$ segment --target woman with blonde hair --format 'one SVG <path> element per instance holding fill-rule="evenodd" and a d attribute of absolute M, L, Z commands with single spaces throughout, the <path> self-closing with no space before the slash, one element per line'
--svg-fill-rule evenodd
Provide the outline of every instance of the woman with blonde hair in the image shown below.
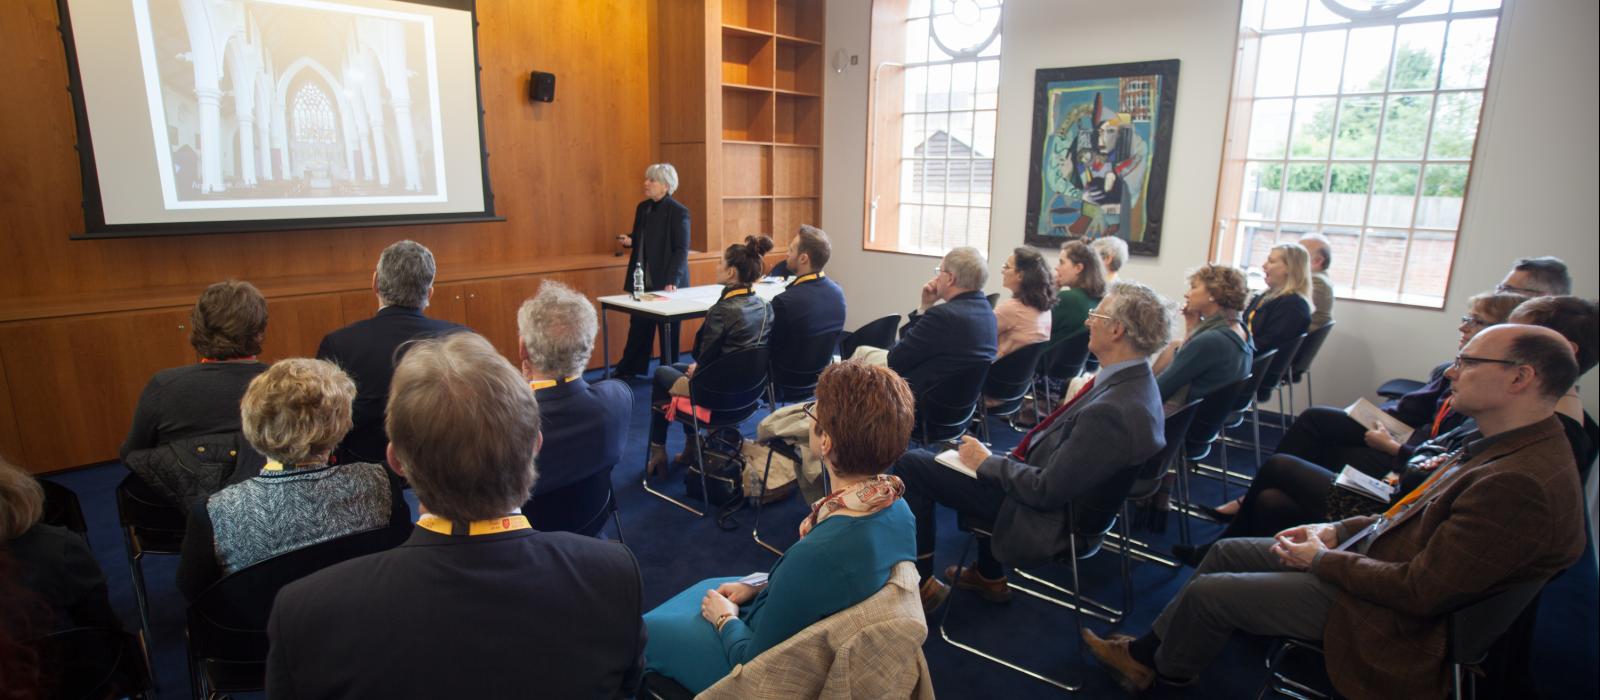
<path fill-rule="evenodd" d="M 1310 256 L 1308 251 L 1298 243 L 1280 243 L 1272 248 L 1262 268 L 1267 289 L 1254 297 L 1244 311 L 1245 326 L 1257 354 L 1277 349 L 1283 351 L 1271 361 L 1275 367 L 1293 360 L 1285 355 L 1286 347 L 1309 328 L 1312 315 Z M 1274 388 L 1263 383 L 1257 396 L 1258 400 L 1265 400 Z"/>
<path fill-rule="evenodd" d="M 266 559 L 341 536 L 387 526 L 402 533 L 410 530 L 410 511 L 395 481 L 384 466 L 369 463 L 329 464 L 330 454 L 350 429 L 355 386 L 349 375 L 331 362 L 296 357 L 277 362 L 250 383 L 241 405 L 243 432 L 250 445 L 269 460 L 259 475 L 221 490 L 191 510 L 178 572 L 178 588 L 191 600 L 217 579 Z"/>

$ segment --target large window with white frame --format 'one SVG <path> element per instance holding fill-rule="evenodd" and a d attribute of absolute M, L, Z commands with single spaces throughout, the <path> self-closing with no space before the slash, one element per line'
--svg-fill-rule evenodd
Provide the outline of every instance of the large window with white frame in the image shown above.
<path fill-rule="evenodd" d="M 1219 197 L 1216 257 L 1249 269 L 1258 267 L 1274 244 L 1315 232 L 1328 237 L 1332 251 L 1330 276 L 1340 297 L 1441 308 L 1452 265 L 1500 13 L 1498 0 L 1245 0 L 1242 12 L 1240 58 L 1235 77 L 1227 155 Z"/>
<path fill-rule="evenodd" d="M 999 69 L 1002 0 L 874 0 L 871 59 L 871 81 L 866 238 L 866 249 L 942 256 L 953 247 L 968 245 L 988 251 Z"/>

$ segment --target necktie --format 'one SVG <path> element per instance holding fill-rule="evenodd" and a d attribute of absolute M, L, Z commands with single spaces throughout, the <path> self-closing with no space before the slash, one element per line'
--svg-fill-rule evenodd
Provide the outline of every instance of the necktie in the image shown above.
<path fill-rule="evenodd" d="M 1019 443 L 1010 454 L 1013 459 L 1024 460 L 1034 437 L 1050 427 L 1057 418 L 1073 406 L 1093 389 L 1097 374 L 1089 379 L 1076 395 L 1052 412 L 1043 420 L 1027 432 Z"/>

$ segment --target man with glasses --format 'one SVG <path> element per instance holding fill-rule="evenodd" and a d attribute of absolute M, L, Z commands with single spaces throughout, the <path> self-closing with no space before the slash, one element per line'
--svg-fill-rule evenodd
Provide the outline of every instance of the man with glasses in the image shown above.
<path fill-rule="evenodd" d="M 1234 632 L 1321 641 L 1334 689 L 1348 697 L 1442 697 L 1448 689 L 1447 616 L 1451 610 L 1520 582 L 1544 580 L 1575 562 L 1584 550 L 1582 499 L 1571 450 L 1555 412 L 1556 403 L 1579 376 L 1570 343 L 1552 329 L 1521 325 L 1501 325 L 1484 330 L 1464 347 L 1450 369 L 1457 410 L 1475 419 L 1482 436 L 1439 461 L 1432 476 L 1382 514 L 1290 528 L 1271 538 L 1223 539 L 1212 547 L 1194 576 L 1142 637 L 1083 635 L 1091 651 L 1124 687 L 1142 691 L 1159 678 L 1181 685 L 1196 679 Z"/>
<path fill-rule="evenodd" d="M 992 363 L 997 353 L 997 325 L 994 313 L 982 291 L 988 275 L 984 255 L 974 247 L 958 247 L 949 252 L 935 271 L 934 278 L 922 286 L 920 305 L 901 332 L 900 340 L 887 351 L 887 365 L 907 380 L 915 396 L 920 396 L 939 381 L 974 365 Z"/>
<path fill-rule="evenodd" d="M 949 586 L 934 576 L 935 508 L 941 503 L 964 515 L 982 519 L 993 536 L 980 539 L 978 564 L 957 574 L 955 565 L 944 570 L 948 580 L 995 603 L 1011 598 L 1002 563 L 1018 566 L 1046 563 L 1070 549 L 1071 529 L 1066 522 L 1069 503 L 1112 511 L 1120 505 L 1132 480 L 1118 480 L 1164 447 L 1162 402 L 1148 359 L 1166 345 L 1170 334 L 1170 314 L 1165 301 L 1146 285 L 1122 281 L 1116 284 L 1084 323 L 1089 329 L 1089 349 L 1100 361 L 1101 369 L 1081 390 L 1027 433 L 1017 448 L 1005 455 L 994 455 L 978 440 L 965 435 L 959 448 L 959 460 L 975 477 L 939 463 L 929 450 L 910 451 L 898 460 L 894 471 L 906 485 L 905 499 L 916 517 L 918 566 L 924 610 L 932 612 L 948 597 Z"/>
<path fill-rule="evenodd" d="M 1515 261 L 1512 269 L 1496 287 L 1496 291 L 1502 293 L 1515 293 L 1535 297 L 1565 295 L 1571 294 L 1571 279 L 1566 265 L 1561 259 L 1551 256 L 1522 258 Z"/>

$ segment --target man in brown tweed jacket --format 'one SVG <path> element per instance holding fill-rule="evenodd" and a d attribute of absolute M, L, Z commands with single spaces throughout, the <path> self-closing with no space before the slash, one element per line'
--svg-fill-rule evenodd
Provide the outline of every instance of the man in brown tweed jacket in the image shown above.
<path fill-rule="evenodd" d="M 1582 499 L 1571 450 L 1553 408 L 1579 375 L 1570 345 L 1552 329 L 1504 324 L 1484 331 L 1465 346 L 1448 372 L 1454 384 L 1455 409 L 1477 420 L 1482 437 L 1441 460 L 1432 478 L 1382 515 L 1291 528 L 1272 538 L 1222 540 L 1213 547 L 1189 583 L 1158 617 L 1150 633 L 1137 639 L 1121 634 L 1103 640 L 1087 630 L 1083 634 L 1093 653 L 1126 688 L 1142 691 L 1158 677 L 1179 684 L 1196 678 L 1234 631 L 1323 641 L 1329 675 L 1338 691 L 1348 697 L 1441 697 L 1447 692 L 1446 614 L 1517 582 L 1547 579 L 1579 559 L 1584 546 Z"/>

